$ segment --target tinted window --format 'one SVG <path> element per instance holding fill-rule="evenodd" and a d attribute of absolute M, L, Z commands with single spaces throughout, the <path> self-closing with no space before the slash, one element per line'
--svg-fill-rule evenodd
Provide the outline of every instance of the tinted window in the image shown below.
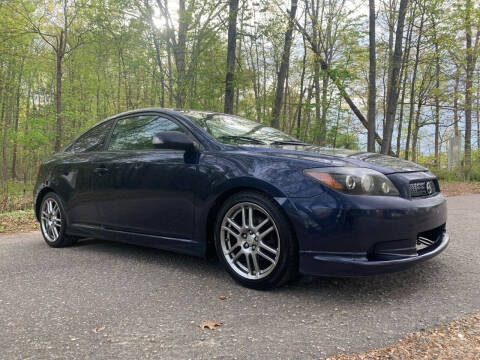
<path fill-rule="evenodd" d="M 111 150 L 135 150 L 154 149 L 152 142 L 153 135 L 166 131 L 179 131 L 185 133 L 185 132 L 181 127 L 171 120 L 155 115 L 146 115 L 142 116 L 132 117 L 118 120 L 113 131 L 108 149 Z"/>
<path fill-rule="evenodd" d="M 71 146 L 67 149 L 76 152 L 101 151 L 105 142 L 105 140 L 108 135 L 112 125 L 112 121 L 110 121 L 97 126 L 90 130 L 75 141 L 75 143 Z"/>

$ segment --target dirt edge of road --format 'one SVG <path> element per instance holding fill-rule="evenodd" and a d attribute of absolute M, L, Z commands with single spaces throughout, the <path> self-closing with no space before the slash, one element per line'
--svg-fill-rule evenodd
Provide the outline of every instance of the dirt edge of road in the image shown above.
<path fill-rule="evenodd" d="M 464 182 L 440 182 L 440 187 L 443 194 L 448 197 L 455 196 L 473 194 L 480 194 L 480 182 L 472 182 L 468 183 Z"/>
<path fill-rule="evenodd" d="M 326 360 L 348 360 L 401 359 L 473 359 L 480 359 L 480 312 L 478 312 L 443 325 L 437 326 L 431 329 L 408 334 L 399 341 L 398 343 L 377 349 L 372 349 L 362 353 L 348 354 L 338 354 L 327 357 Z"/>

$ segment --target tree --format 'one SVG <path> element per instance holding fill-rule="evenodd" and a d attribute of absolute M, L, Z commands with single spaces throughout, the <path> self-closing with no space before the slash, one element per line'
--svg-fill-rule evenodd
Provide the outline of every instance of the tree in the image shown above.
<path fill-rule="evenodd" d="M 466 46 L 465 50 L 466 70 L 465 95 L 465 153 L 464 158 L 467 178 L 470 179 L 471 165 L 471 139 L 472 117 L 473 72 L 474 72 L 476 62 L 478 57 L 480 37 L 480 20 L 476 23 L 477 28 L 475 42 L 472 47 L 472 16 L 473 8 L 471 0 L 465 0 L 465 32 Z"/>
<path fill-rule="evenodd" d="M 238 0 L 229 0 L 229 9 L 228 32 L 227 57 L 227 65 L 225 85 L 225 93 L 224 112 L 226 113 L 233 114 L 234 96 L 234 86 L 235 59 L 237 36 L 237 32 L 236 28 L 237 20 L 238 4 Z"/>
<path fill-rule="evenodd" d="M 400 5 L 399 7 L 397 25 L 395 37 L 395 48 L 391 63 L 391 67 L 389 81 L 387 91 L 387 102 L 385 118 L 385 125 L 383 131 L 383 139 L 381 149 L 381 153 L 388 154 L 391 152 L 391 141 L 392 137 L 399 92 L 398 78 L 402 60 L 402 46 L 404 23 L 408 5 L 408 0 L 400 0 Z"/>
<path fill-rule="evenodd" d="M 375 29 L 375 0 L 369 0 L 369 66 L 368 89 L 368 110 L 367 114 L 368 128 L 367 151 L 371 152 L 375 152 L 375 134 L 376 128 L 375 124 L 376 112 L 376 52 Z"/>
<path fill-rule="evenodd" d="M 296 15 L 297 5 L 297 0 L 291 0 L 291 4 L 289 14 L 287 29 L 285 33 L 285 37 L 283 50 L 280 68 L 278 74 L 275 98 L 273 108 L 272 115 L 272 119 L 271 126 L 279 128 L 279 124 L 280 120 L 279 118 L 281 110 L 284 88 L 287 71 L 289 66 L 290 52 L 291 47 L 293 30 L 294 26 L 294 20 Z"/>
<path fill-rule="evenodd" d="M 56 7 L 54 3 L 46 2 L 45 3 L 39 2 L 35 4 L 43 13 L 40 20 L 51 19 L 50 21 L 41 23 L 35 21 L 27 10 L 25 6 L 22 14 L 28 21 L 31 31 L 37 33 L 44 42 L 50 46 L 55 55 L 55 69 L 56 85 L 55 92 L 56 114 L 56 126 L 55 151 L 59 151 L 62 143 L 63 122 L 62 105 L 62 92 L 63 62 L 66 56 L 70 54 L 83 43 L 87 27 L 74 29 L 74 23 L 84 6 L 84 2 L 75 2 L 69 3 L 69 0 L 63 0 L 61 8 Z M 46 16 L 52 8 L 56 10 L 51 16 Z"/>

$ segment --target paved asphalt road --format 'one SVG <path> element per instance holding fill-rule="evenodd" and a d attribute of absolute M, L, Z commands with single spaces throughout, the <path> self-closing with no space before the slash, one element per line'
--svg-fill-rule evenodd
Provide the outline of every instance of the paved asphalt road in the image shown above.
<path fill-rule="evenodd" d="M 188 358 L 317 358 L 341 351 L 354 352 L 393 343 L 406 334 L 480 310 L 480 194 L 449 198 L 449 221 L 447 226 L 451 236 L 451 245 L 443 254 L 406 272 L 360 279 L 304 278 L 292 285 L 268 292 L 248 290 L 234 283 L 226 274 L 217 261 L 200 259 L 156 250 L 95 240 L 86 240 L 71 248 L 51 249 L 43 241 L 39 233 L 0 235 L 0 359 L 58 358 L 97 359 Z M 218 320 L 225 323 L 215 331 L 199 329 L 202 320 Z M 228 296 L 227 300 L 218 300 L 221 295 Z"/>

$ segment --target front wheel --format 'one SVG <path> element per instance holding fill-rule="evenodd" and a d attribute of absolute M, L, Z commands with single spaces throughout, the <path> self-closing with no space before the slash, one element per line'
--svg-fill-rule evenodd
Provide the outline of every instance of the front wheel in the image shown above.
<path fill-rule="evenodd" d="M 233 278 L 244 286 L 257 289 L 266 289 L 282 285 L 291 279 L 297 272 L 298 254 L 296 241 L 288 221 L 281 208 L 273 200 L 261 193 L 250 191 L 236 194 L 227 200 L 221 208 L 217 216 L 215 236 L 215 242 L 217 253 L 222 263 Z"/>
<path fill-rule="evenodd" d="M 42 234 L 47 244 L 52 247 L 61 247 L 73 245 L 77 240 L 77 238 L 65 235 L 66 226 L 67 222 L 65 212 L 60 198 L 55 193 L 51 192 L 46 194 L 42 200 L 40 211 L 40 225 Z"/>

